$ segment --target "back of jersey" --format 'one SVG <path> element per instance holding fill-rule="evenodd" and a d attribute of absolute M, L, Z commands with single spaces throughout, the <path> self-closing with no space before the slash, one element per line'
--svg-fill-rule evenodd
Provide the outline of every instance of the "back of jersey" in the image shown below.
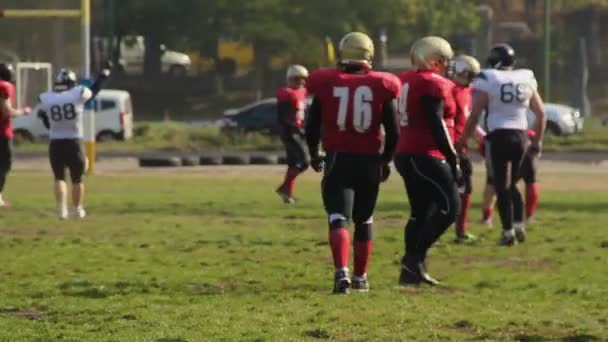
<path fill-rule="evenodd" d="M 77 86 L 62 92 L 47 92 L 40 95 L 40 109 L 47 113 L 50 123 L 50 128 L 49 137 L 51 140 L 62 139 L 81 139 L 83 136 L 83 119 L 84 105 L 92 96 L 91 90 L 83 86 Z"/>
<path fill-rule="evenodd" d="M 524 130 L 528 129 L 527 115 L 530 105 L 530 100 L 537 89 L 537 82 L 532 71 L 528 69 L 506 70 L 486 69 L 474 83 L 473 86 L 476 91 L 482 91 L 488 94 L 488 105 L 485 126 L 489 132 L 499 129 L 511 129 Z"/>

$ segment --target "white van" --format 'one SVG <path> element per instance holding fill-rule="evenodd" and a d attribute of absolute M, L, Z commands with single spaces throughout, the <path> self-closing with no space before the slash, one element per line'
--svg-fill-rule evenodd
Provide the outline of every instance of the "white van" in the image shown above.
<path fill-rule="evenodd" d="M 97 141 L 122 140 L 126 140 L 131 138 L 133 134 L 133 112 L 131 98 L 129 92 L 122 90 L 102 89 L 93 101 L 93 107 L 95 111 L 95 119 L 96 137 Z M 17 142 L 21 139 L 29 141 L 48 140 L 48 131 L 44 126 L 42 122 L 37 116 L 37 109 L 34 108 L 31 115 L 18 117 L 13 120 L 14 131 Z"/>
<path fill-rule="evenodd" d="M 145 46 L 145 41 L 143 36 L 124 36 L 120 43 L 120 53 L 119 66 L 122 71 L 129 75 L 139 75 L 143 73 L 144 66 Z M 176 77 L 182 77 L 188 75 L 192 69 L 192 61 L 188 55 L 180 52 L 168 50 L 163 43 L 161 46 L 161 72 Z"/>

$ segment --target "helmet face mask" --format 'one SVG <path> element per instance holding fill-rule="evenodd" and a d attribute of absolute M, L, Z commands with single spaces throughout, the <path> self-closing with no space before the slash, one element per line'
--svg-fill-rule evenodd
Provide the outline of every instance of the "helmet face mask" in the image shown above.
<path fill-rule="evenodd" d="M 8 82 L 13 82 L 14 78 L 14 70 L 11 64 L 5 63 L 0 63 L 0 80 L 2 80 Z"/>
<path fill-rule="evenodd" d="M 374 45 L 370 37 L 363 33 L 359 32 L 350 32 L 341 39 L 339 46 L 339 65 L 347 65 L 362 66 L 371 70 L 374 53 Z"/>
<path fill-rule="evenodd" d="M 55 79 L 54 86 L 54 90 L 59 91 L 63 91 L 68 90 L 76 86 L 77 78 L 76 74 L 72 71 L 68 69 L 61 69 Z"/>

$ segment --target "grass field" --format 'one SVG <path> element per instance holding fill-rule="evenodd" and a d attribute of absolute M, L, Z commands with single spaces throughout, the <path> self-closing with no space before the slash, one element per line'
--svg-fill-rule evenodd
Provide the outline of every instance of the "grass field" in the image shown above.
<path fill-rule="evenodd" d="M 309 172 L 298 185 L 299 204 L 286 208 L 272 192 L 283 172 L 278 167 L 240 169 L 221 168 L 171 173 L 163 171 L 108 173 L 90 178 L 89 217 L 84 221 L 59 222 L 54 216 L 49 175 L 38 171 L 17 171 L 11 176 L 8 192 L 14 208 L 0 212 L 0 341 L 310 341 L 321 340 L 348 341 L 605 341 L 608 337 L 608 183 L 601 172 L 547 172 L 543 177 L 543 191 L 538 221 L 531 227 L 529 241 L 512 249 L 495 247 L 498 230 L 473 225 L 472 230 L 482 238 L 476 245 L 453 245 L 451 230 L 431 252 L 431 273 L 445 282 L 442 288 L 398 288 L 396 284 L 403 245 L 402 231 L 408 212 L 400 180 L 395 174 L 383 188 L 376 216 L 375 248 L 370 269 L 371 292 L 340 296 L 330 295 L 333 272 L 326 240 L 327 230 L 319 196 L 319 177 Z M 477 222 L 479 212 L 478 192 L 471 217 Z"/>

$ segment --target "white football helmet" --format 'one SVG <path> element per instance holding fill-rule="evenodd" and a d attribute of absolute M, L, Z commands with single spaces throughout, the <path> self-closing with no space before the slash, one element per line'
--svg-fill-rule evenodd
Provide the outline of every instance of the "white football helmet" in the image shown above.
<path fill-rule="evenodd" d="M 480 63 L 473 57 L 468 55 L 460 55 L 455 57 L 454 62 L 454 71 L 453 80 L 459 85 L 463 86 L 467 86 L 471 84 L 473 80 L 481 71 Z"/>
<path fill-rule="evenodd" d="M 412 46 L 410 52 L 411 63 L 418 69 L 428 69 L 444 73 L 447 71 L 448 65 L 454 54 L 451 45 L 444 38 L 433 36 L 427 36 L 416 41 Z M 442 70 L 437 68 L 442 65 Z"/>
<path fill-rule="evenodd" d="M 308 78 L 309 74 L 308 70 L 303 66 L 301 65 L 292 65 L 287 69 L 286 78 L 288 81 L 292 78 L 300 77 L 303 78 Z"/>

